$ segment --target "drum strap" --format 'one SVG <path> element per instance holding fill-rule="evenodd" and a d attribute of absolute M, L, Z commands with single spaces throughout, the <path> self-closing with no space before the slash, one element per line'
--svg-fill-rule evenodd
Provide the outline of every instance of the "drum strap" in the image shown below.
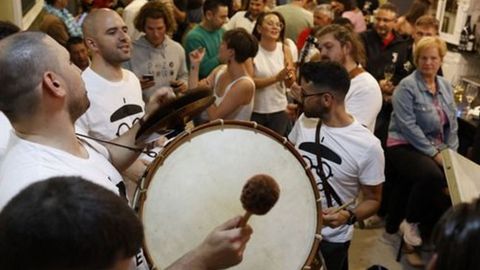
<path fill-rule="evenodd" d="M 332 201 L 332 197 L 338 205 L 343 205 L 342 201 L 338 195 L 329 183 L 323 169 L 323 165 L 321 159 L 321 155 L 317 155 L 319 172 L 320 179 L 321 179 L 328 207 L 332 207 L 333 206 Z M 322 123 L 323 122 L 319 119 L 318 123 L 316 127 L 315 142 L 316 144 L 320 144 L 320 131 Z"/>

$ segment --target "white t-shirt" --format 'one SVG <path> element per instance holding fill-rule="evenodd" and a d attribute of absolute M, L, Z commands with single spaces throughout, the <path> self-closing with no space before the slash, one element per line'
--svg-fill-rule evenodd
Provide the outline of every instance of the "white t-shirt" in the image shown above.
<path fill-rule="evenodd" d="M 144 103 L 142 99 L 141 87 L 138 78 L 130 71 L 123 69 L 123 80 L 116 82 L 112 82 L 105 79 L 96 73 L 89 67 L 81 74 L 85 84 L 90 102 L 90 106 L 86 113 L 77 120 L 76 125 L 82 130 L 86 132 L 93 137 L 106 140 L 111 140 L 128 131 L 144 114 Z"/>
<path fill-rule="evenodd" d="M 12 130 L 10 146 L 6 155 L 0 167 L 0 209 L 2 209 L 8 201 L 23 189 L 33 183 L 55 176 L 80 176 L 104 187 L 119 195 L 118 187 L 122 185 L 123 179 L 119 173 L 108 160 L 109 155 L 107 150 L 102 146 L 93 142 L 86 143 L 82 141 L 82 143 L 88 152 L 89 156 L 87 159 L 83 159 L 58 149 L 25 140 L 19 138 Z"/>
<path fill-rule="evenodd" d="M 328 208 L 325 192 L 317 170 L 318 166 L 317 155 L 321 155 L 323 167 L 328 182 L 343 203 L 347 202 L 358 196 L 360 184 L 370 186 L 381 184 L 384 180 L 384 157 L 380 142 L 371 132 L 356 121 L 345 127 L 330 127 L 322 125 L 320 133 L 320 145 L 315 142 L 315 135 L 318 119 L 305 117 L 303 113 L 296 122 L 289 136 L 289 140 L 295 145 L 306 162 L 310 166 L 320 192 L 322 201 L 322 208 Z M 342 243 L 350 240 L 353 233 L 353 225 L 343 225 L 334 229 L 325 226 L 321 231 L 325 241 Z M 331 207 L 341 206 L 334 199 Z"/>
<path fill-rule="evenodd" d="M 119 195 L 125 196 L 125 186 L 121 175 L 109 161 L 109 154 L 106 148 L 92 141 L 81 141 L 88 153 L 89 157 L 84 159 L 58 149 L 25 140 L 20 138 L 12 131 L 9 147 L 5 158 L 0 166 L 0 210 L 16 195 L 25 188 L 32 184 L 46 179 L 51 177 L 62 176 L 78 176 L 101 186 Z M 141 250 L 133 260 L 137 270 L 145 270 L 149 269 L 145 258 Z"/>
<path fill-rule="evenodd" d="M 255 89 L 255 84 L 252 79 L 248 76 L 243 76 L 238 78 L 227 85 L 222 96 L 218 96 L 217 89 L 217 84 L 220 77 L 226 70 L 226 66 L 220 69 L 216 74 L 215 79 L 214 93 L 215 99 L 215 105 L 218 106 L 221 104 L 224 98 L 228 93 L 233 85 L 240 80 L 247 80 L 251 82 Z M 223 118 L 230 120 L 238 120 L 249 121 L 253 110 L 253 104 L 254 100 L 253 96 L 249 104 L 243 105 L 239 107 L 229 115 Z"/>
<path fill-rule="evenodd" d="M 282 82 L 275 82 L 275 83 L 263 88 L 256 89 L 253 111 L 257 113 L 273 113 L 285 110 L 287 105 L 286 90 L 286 85 Z M 267 77 L 276 76 L 284 67 L 284 54 L 282 45 L 279 41 L 274 51 L 267 51 L 260 46 L 257 54 L 254 59 L 255 71 L 255 77 Z"/>
<path fill-rule="evenodd" d="M 0 161 L 1 161 L 4 155 L 7 148 L 8 142 L 10 137 L 10 133 L 12 129 L 12 127 L 9 121 L 6 117 L 1 111 L 0 114 Z"/>
<path fill-rule="evenodd" d="M 382 97 L 381 90 L 378 83 L 370 73 L 366 72 L 362 72 L 351 80 L 351 84 L 345 99 L 345 106 L 347 111 L 352 115 L 363 125 L 373 132 L 374 130 L 376 118 L 382 107 Z"/>
<path fill-rule="evenodd" d="M 229 20 L 224 26 L 223 26 L 225 30 L 229 30 L 237 28 L 244 28 L 249 34 L 253 33 L 253 29 L 256 22 L 256 20 L 252 21 L 251 19 L 246 16 L 246 11 L 237 11 Z"/>

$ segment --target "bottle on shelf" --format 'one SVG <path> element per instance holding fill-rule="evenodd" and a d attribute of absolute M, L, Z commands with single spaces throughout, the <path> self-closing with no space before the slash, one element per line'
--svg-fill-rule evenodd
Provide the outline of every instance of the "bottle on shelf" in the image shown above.
<path fill-rule="evenodd" d="M 462 30 L 460 35 L 460 39 L 458 47 L 459 52 L 460 51 L 467 51 L 467 45 L 470 33 L 472 32 L 471 27 L 471 17 L 472 16 L 468 15 L 465 25 Z"/>
<path fill-rule="evenodd" d="M 470 33 L 468 37 L 468 39 L 466 49 L 467 52 L 473 52 L 477 49 L 475 47 L 476 43 L 476 39 L 475 35 L 476 31 L 476 24 L 473 25 L 473 29 Z"/>

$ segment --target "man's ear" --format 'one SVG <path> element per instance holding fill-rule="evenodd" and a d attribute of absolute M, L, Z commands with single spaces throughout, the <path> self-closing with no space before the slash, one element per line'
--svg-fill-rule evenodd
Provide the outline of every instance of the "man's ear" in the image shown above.
<path fill-rule="evenodd" d="M 44 73 L 42 80 L 43 87 L 48 93 L 57 97 L 62 97 L 66 95 L 66 92 L 63 84 L 63 80 L 56 73 L 49 71 L 48 71 Z"/>
<path fill-rule="evenodd" d="M 343 45 L 343 47 L 345 55 L 350 55 L 350 54 L 352 51 L 352 43 L 348 41 Z"/>
<path fill-rule="evenodd" d="M 436 253 L 434 253 L 431 258 L 429 262 L 426 267 L 426 270 L 434 270 L 438 267 L 436 267 L 438 258 L 438 254 Z"/>
<path fill-rule="evenodd" d="M 85 38 L 85 43 L 88 49 L 92 50 L 96 50 L 98 46 L 97 45 L 95 41 L 91 38 Z"/>

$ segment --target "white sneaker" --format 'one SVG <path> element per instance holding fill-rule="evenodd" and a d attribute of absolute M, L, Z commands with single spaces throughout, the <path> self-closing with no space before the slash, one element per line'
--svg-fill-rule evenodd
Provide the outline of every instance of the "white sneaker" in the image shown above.
<path fill-rule="evenodd" d="M 422 241 L 418 227 L 418 223 L 408 223 L 405 219 L 400 225 L 400 229 L 403 233 L 403 238 L 405 242 L 406 243 L 412 246 L 421 246 L 423 241 Z"/>

